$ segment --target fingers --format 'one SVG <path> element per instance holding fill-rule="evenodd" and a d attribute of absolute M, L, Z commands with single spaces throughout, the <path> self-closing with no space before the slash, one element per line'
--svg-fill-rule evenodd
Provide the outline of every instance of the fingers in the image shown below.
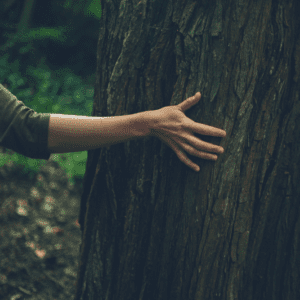
<path fill-rule="evenodd" d="M 200 171 L 200 167 L 196 164 L 191 161 L 177 146 L 176 144 L 172 143 L 168 143 L 168 145 L 176 154 L 179 159 L 179 160 L 192 169 L 197 172 Z"/>
<path fill-rule="evenodd" d="M 201 134 L 205 135 L 209 135 L 219 137 L 226 137 L 226 131 L 215 127 L 195 122 L 192 123 L 194 123 L 191 129 L 195 132 Z M 190 109 L 193 105 L 197 104 L 201 97 L 201 93 L 197 92 L 194 96 L 188 98 L 184 101 L 178 105 L 181 109 L 183 111 Z"/>
<path fill-rule="evenodd" d="M 180 160 L 195 171 L 196 171 L 200 170 L 199 166 L 192 162 L 187 156 L 185 152 L 180 149 L 181 148 L 191 155 L 205 159 L 216 161 L 218 158 L 218 156 L 214 154 L 202 151 L 200 151 L 191 146 L 191 145 L 183 143 L 179 141 L 176 142 L 178 143 L 174 145 L 173 142 L 171 147 L 174 151 Z M 206 143 L 210 146 L 212 146 L 212 148 L 206 150 L 213 152 L 220 153 L 224 153 L 224 149 L 221 147 L 214 145 L 213 145 Z M 180 145 L 180 147 L 177 146 Z"/>
<path fill-rule="evenodd" d="M 199 92 L 198 92 L 193 96 L 191 97 L 186 99 L 186 100 L 179 104 L 177 105 L 182 109 L 180 110 L 185 111 L 187 110 L 197 103 L 199 102 L 197 101 L 199 101 L 201 97 L 201 93 Z"/>
<path fill-rule="evenodd" d="M 179 148 L 179 143 L 175 144 L 174 142 L 169 140 L 167 141 L 163 141 L 174 151 L 179 159 L 179 160 L 192 169 L 197 172 L 200 170 L 200 167 L 189 159 L 184 151 L 181 149 L 183 149 L 188 153 L 194 156 L 199 157 L 203 159 L 207 159 L 215 161 L 218 159 L 218 156 L 210 153 L 199 151 L 187 144 L 181 143 Z M 215 151 L 219 153 L 221 152 L 217 151 Z M 224 153 L 224 148 L 223 151 Z"/>
<path fill-rule="evenodd" d="M 220 146 L 210 143 L 204 141 L 194 136 L 190 136 L 188 140 L 188 144 L 189 142 L 195 148 L 197 148 L 205 151 L 212 152 L 220 154 L 223 154 L 224 152 L 224 148 Z"/>
<path fill-rule="evenodd" d="M 200 151 L 196 149 L 189 145 L 181 143 L 183 144 L 179 145 L 183 148 L 184 148 L 185 151 L 194 156 L 199 157 L 203 159 L 207 159 L 215 161 L 218 159 L 218 156 L 214 154 L 202 151 Z M 220 151 L 216 151 L 214 152 L 221 153 Z"/>
<path fill-rule="evenodd" d="M 199 134 L 206 135 L 214 136 L 219 137 L 226 137 L 226 131 L 215 127 L 199 123 L 195 122 L 194 123 L 191 129 L 195 132 Z"/>
<path fill-rule="evenodd" d="M 203 154 L 204 153 L 211 152 L 219 154 L 223 154 L 225 150 L 224 149 L 223 147 L 210 143 L 204 141 L 200 139 L 193 135 L 189 135 L 185 135 L 180 137 L 173 137 L 173 138 L 180 147 L 184 148 L 187 152 L 195 156 L 194 152 L 200 153 L 199 152 Z M 205 158 L 207 157 L 200 156 L 201 157 Z M 200 155 L 196 155 L 197 156 L 199 156 Z M 205 151 L 207 152 L 202 152 Z"/>
<path fill-rule="evenodd" d="M 189 160 L 187 156 L 182 153 L 183 152 L 176 150 L 178 151 L 175 151 L 179 159 L 185 164 L 192 169 L 197 172 L 201 169 L 200 168 L 197 164 L 194 163 L 190 160 Z"/>

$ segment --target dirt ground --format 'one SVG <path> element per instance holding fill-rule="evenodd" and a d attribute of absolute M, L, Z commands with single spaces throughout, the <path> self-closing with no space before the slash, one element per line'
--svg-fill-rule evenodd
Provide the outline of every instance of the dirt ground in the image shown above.
<path fill-rule="evenodd" d="M 81 240 L 81 231 L 78 221 L 80 206 L 80 199 L 82 191 L 82 181 L 72 185 L 68 178 L 56 162 L 50 158 L 47 163 L 33 179 L 25 176 L 17 166 L 12 164 L 0 167 L 0 300 L 31 299 L 49 300 L 72 299 L 75 293 Z"/>

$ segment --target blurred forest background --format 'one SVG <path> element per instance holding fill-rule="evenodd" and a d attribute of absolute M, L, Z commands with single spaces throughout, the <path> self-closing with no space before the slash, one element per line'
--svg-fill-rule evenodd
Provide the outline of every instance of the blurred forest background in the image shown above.
<path fill-rule="evenodd" d="M 93 104 L 94 86 L 96 67 L 97 44 L 99 31 L 99 22 L 102 13 L 100 0 L 0 0 L 0 82 L 13 94 L 27 106 L 39 113 L 54 113 L 91 116 Z M 70 180 L 74 182 L 75 177 L 82 179 L 85 172 L 87 156 L 87 151 L 61 154 L 52 154 L 54 160 L 58 162 L 61 168 L 65 170 Z M 12 155 L 5 152 L 0 155 L 0 167 L 8 163 L 13 163 L 22 167 L 22 172 L 28 176 L 33 177 L 46 162 L 45 160 L 32 159 L 16 153 Z"/>

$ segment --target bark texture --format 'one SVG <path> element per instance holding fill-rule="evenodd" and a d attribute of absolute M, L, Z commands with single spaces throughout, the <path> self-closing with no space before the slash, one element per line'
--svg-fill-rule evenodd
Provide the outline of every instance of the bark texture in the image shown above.
<path fill-rule="evenodd" d="M 172 150 L 153 137 L 137 140 L 89 151 L 82 198 L 80 223 L 83 231 L 83 238 L 75 299 L 138 300 L 205 300 L 217 300 L 300 299 L 300 170 L 300 102 L 299 97 L 300 75 L 300 2 L 296 0 L 235 0 L 227 1 L 155 0 L 151 1 L 127 0 L 102 1 L 102 14 L 98 47 L 93 116 L 108 116 L 130 114 L 177 104 L 200 91 L 203 97 L 186 115 L 195 121 L 227 130 L 226 139 L 201 136 L 203 140 L 224 146 L 225 153 L 215 162 L 189 156 L 202 169 L 196 173 L 183 164 Z"/>

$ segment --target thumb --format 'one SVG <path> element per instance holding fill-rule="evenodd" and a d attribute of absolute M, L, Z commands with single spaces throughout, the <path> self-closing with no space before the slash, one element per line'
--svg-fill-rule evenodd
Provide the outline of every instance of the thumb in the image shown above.
<path fill-rule="evenodd" d="M 201 97 L 201 93 L 199 92 L 198 91 L 195 95 L 189 98 L 188 98 L 181 103 L 177 105 L 183 110 L 181 111 L 185 111 L 189 109 L 199 101 Z"/>

